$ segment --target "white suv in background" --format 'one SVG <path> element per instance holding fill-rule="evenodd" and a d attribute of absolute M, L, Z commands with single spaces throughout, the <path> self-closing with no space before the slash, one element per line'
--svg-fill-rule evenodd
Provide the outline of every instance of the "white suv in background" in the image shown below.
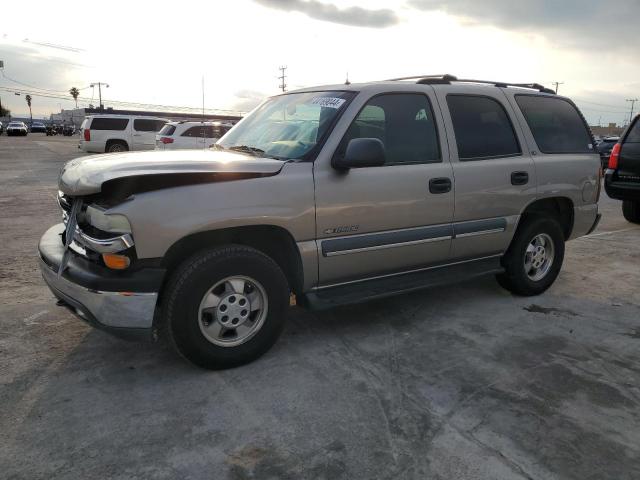
<path fill-rule="evenodd" d="M 153 150 L 155 146 L 155 135 L 169 120 L 161 118 L 148 116 L 112 115 L 95 115 L 87 117 L 81 125 L 82 136 L 78 147 L 85 152 L 101 153 L 105 152 L 109 153 L 126 151 Z"/>
<path fill-rule="evenodd" d="M 169 122 L 160 130 L 156 136 L 156 150 L 182 149 L 198 149 L 207 148 L 211 146 L 229 130 L 233 125 L 228 123 L 214 122 L 181 121 L 179 122 Z"/>

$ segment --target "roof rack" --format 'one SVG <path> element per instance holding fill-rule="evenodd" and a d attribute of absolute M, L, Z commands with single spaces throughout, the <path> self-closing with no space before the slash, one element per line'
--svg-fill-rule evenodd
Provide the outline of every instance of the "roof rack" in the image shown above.
<path fill-rule="evenodd" d="M 475 83 L 493 85 L 500 88 L 515 87 L 532 89 L 537 90 L 543 93 L 553 94 L 557 93 L 555 91 L 537 83 L 520 83 L 500 82 L 484 80 L 470 79 L 458 79 L 455 75 L 446 74 L 442 75 L 433 75 L 413 76 L 394 78 L 386 81 L 416 80 L 417 78 L 416 84 L 450 84 L 451 82 L 470 83 Z"/>

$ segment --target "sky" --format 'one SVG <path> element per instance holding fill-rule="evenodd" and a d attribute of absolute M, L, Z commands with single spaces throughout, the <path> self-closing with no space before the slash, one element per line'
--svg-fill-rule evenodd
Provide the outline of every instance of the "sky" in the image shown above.
<path fill-rule="evenodd" d="M 247 112 L 266 97 L 279 93 L 278 66 L 287 66 L 287 89 L 345 82 L 363 82 L 401 76 L 450 73 L 459 77 L 545 84 L 560 81 L 559 92 L 574 99 L 592 125 L 624 122 L 629 118 L 630 98 L 640 98 L 640 52 L 636 34 L 640 0 L 482 0 L 365 0 L 282 0 L 136 1 L 80 2 L 69 8 L 57 2 L 32 0 L 26 6 L 16 1 L 3 5 L 0 26 L 0 60 L 5 63 L 0 75 L 0 101 L 17 116 L 29 114 L 24 93 L 31 91 L 33 114 L 40 116 L 75 106 L 68 90 L 73 86 L 81 90 L 80 106 L 98 105 L 98 91 L 89 84 L 106 81 L 110 88 L 103 88 L 103 104 L 117 108 L 124 103 L 200 108 L 204 100 L 205 108 L 237 112 Z"/>

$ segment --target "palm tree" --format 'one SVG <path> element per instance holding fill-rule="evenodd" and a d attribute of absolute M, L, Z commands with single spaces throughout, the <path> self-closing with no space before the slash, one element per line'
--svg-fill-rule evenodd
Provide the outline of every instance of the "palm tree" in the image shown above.
<path fill-rule="evenodd" d="M 30 113 L 30 123 L 32 124 L 33 122 L 32 117 L 32 113 L 31 104 L 32 98 L 31 96 L 27 94 L 25 97 L 25 99 L 29 107 Z"/>
<path fill-rule="evenodd" d="M 70 95 L 72 96 L 75 101 L 76 110 L 78 108 L 77 99 L 78 97 L 80 92 L 79 91 L 76 87 L 72 87 L 69 91 Z"/>

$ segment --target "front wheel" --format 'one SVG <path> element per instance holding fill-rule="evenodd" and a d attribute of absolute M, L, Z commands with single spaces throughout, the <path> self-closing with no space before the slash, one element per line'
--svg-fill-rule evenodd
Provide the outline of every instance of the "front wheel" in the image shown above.
<path fill-rule="evenodd" d="M 497 276 L 498 283 L 506 289 L 518 295 L 529 296 L 541 294 L 551 286 L 559 274 L 563 262 L 565 245 L 564 235 L 558 222 L 552 219 L 537 217 L 530 217 L 520 226 L 513 241 L 502 260 L 505 272 Z"/>
<path fill-rule="evenodd" d="M 276 341 L 284 326 L 289 303 L 289 289 L 285 275 L 273 260 L 255 249 L 242 246 L 228 246 L 200 252 L 182 263 L 174 273 L 167 287 L 163 311 L 165 334 L 179 353 L 198 366 L 210 369 L 229 368 L 250 362 L 265 353 Z"/>
<path fill-rule="evenodd" d="M 624 218 L 628 221 L 632 223 L 640 223 L 640 201 L 636 201 L 624 200 L 622 206 L 622 210 Z"/>

